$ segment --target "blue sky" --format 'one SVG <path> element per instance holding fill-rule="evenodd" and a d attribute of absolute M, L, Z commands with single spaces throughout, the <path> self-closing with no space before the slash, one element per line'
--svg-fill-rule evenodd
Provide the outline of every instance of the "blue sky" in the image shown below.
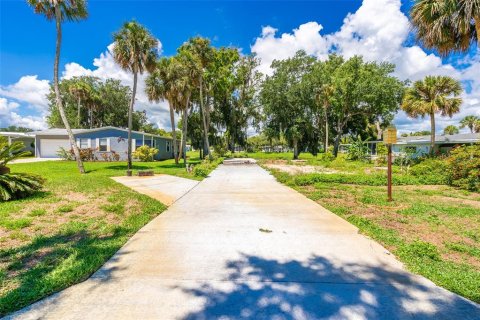
<path fill-rule="evenodd" d="M 88 2 L 89 12 L 88 19 L 79 23 L 66 23 L 64 27 L 64 41 L 62 49 L 62 63 L 75 61 L 86 67 L 92 67 L 92 60 L 112 42 L 112 33 L 119 29 L 123 22 L 134 19 L 147 26 L 152 33 L 162 41 L 165 56 L 174 54 L 177 47 L 190 37 L 197 35 L 209 37 L 215 46 L 226 46 L 231 45 L 243 48 L 248 53 L 250 46 L 261 31 L 261 27 L 267 25 L 275 26 L 281 32 L 288 32 L 307 21 L 321 21 L 327 32 L 336 30 L 341 24 L 347 13 L 354 11 L 361 5 L 361 1 L 309 1 L 305 2 L 241 1 L 118 1 L 92 0 Z M 24 1 L 1 0 L 1 24 L 2 36 L 0 40 L 1 56 L 0 84 L 12 83 L 25 74 L 38 74 L 40 78 L 52 79 L 52 63 L 55 41 L 55 26 L 34 12 Z"/>
<path fill-rule="evenodd" d="M 476 106 L 477 93 L 475 88 L 480 85 L 480 81 L 474 74 L 478 67 L 478 55 L 474 52 L 467 57 L 453 57 L 443 60 L 415 45 L 406 17 L 410 1 L 389 0 L 337 1 L 111 1 L 91 0 L 88 4 L 89 18 L 82 22 L 64 24 L 64 37 L 61 60 L 61 73 L 66 77 L 82 74 L 93 74 L 100 77 L 109 75 L 117 78 L 128 84 L 129 77 L 114 66 L 109 56 L 107 47 L 112 43 L 112 35 L 126 20 L 135 19 L 146 26 L 161 42 L 164 56 L 174 54 L 177 47 L 191 36 L 200 35 L 209 37 L 215 46 L 234 45 L 246 53 L 254 51 L 264 62 L 260 70 L 267 73 L 270 60 L 286 58 L 300 48 L 321 59 L 335 46 L 343 55 L 363 54 L 368 60 L 386 60 L 398 64 L 397 76 L 415 80 L 427 74 L 453 74 L 470 85 L 469 102 Z M 8 124 L 29 125 L 36 128 L 43 127 L 46 110 L 42 95 L 52 78 L 55 37 L 55 25 L 35 13 L 24 1 L 0 0 L 0 127 Z M 154 106 L 140 96 L 138 108 L 147 110 L 152 121 L 163 127 L 167 126 L 166 105 Z M 401 130 L 410 131 L 425 129 L 426 123 L 420 120 L 413 122 L 400 113 L 396 120 Z M 440 121 L 440 128 L 458 119 L 450 120 Z M 458 67 L 460 59 L 466 63 Z M 474 108 L 469 105 L 467 109 L 469 113 Z"/>

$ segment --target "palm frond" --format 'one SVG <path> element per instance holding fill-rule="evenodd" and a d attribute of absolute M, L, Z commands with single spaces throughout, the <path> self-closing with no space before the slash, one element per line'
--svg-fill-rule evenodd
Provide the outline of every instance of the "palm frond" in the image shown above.
<path fill-rule="evenodd" d="M 5 201 L 19 199 L 28 196 L 42 188 L 44 181 L 44 179 L 40 176 L 23 173 L 15 173 L 11 174 L 6 174 L 0 175 L 0 201 Z"/>

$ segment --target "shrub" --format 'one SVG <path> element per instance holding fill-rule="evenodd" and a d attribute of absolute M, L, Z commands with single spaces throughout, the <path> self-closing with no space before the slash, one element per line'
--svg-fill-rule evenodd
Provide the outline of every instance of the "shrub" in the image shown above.
<path fill-rule="evenodd" d="M 74 160 L 74 154 L 69 151 L 68 151 L 62 147 L 55 153 L 59 156 L 58 157 L 64 160 L 68 160 L 69 161 Z"/>
<path fill-rule="evenodd" d="M 375 164 L 378 166 L 383 166 L 387 164 L 387 160 L 388 150 L 385 144 L 383 143 L 378 143 L 376 148 L 377 157 L 375 161 Z"/>
<path fill-rule="evenodd" d="M 26 197 L 31 194 L 41 189 L 45 180 L 40 176 L 22 173 L 15 173 L 13 174 L 0 174 L 0 200 L 3 201 L 18 199 Z"/>
<path fill-rule="evenodd" d="M 133 152 L 133 156 L 143 162 L 148 162 L 153 161 L 153 157 L 158 153 L 158 149 L 145 145 L 140 147 L 139 147 Z"/>
<path fill-rule="evenodd" d="M 213 146 L 215 154 L 220 157 L 224 157 L 227 153 L 228 151 L 228 146 L 225 140 L 226 139 L 220 139 L 220 141 L 216 144 Z"/>
<path fill-rule="evenodd" d="M 209 168 L 203 165 L 198 165 L 194 167 L 193 172 L 194 176 L 199 177 L 207 177 L 210 171 Z"/>
<path fill-rule="evenodd" d="M 193 172 L 194 176 L 199 177 L 207 177 L 210 172 L 216 168 L 219 164 L 223 162 L 223 158 L 217 158 L 212 160 L 205 159 L 201 164 L 197 165 L 193 168 Z"/>
<path fill-rule="evenodd" d="M 446 173 L 448 165 L 446 161 L 441 159 L 429 158 L 431 159 L 426 159 L 418 164 L 415 165 L 410 168 L 409 173 L 413 176 L 417 177 L 426 184 L 447 184 L 447 177 Z"/>
<path fill-rule="evenodd" d="M 97 160 L 95 153 L 96 150 L 92 148 L 85 148 L 79 150 L 80 153 L 80 157 L 82 161 L 93 161 Z M 67 152 L 64 148 L 60 148 L 57 152 L 57 155 L 61 158 L 65 160 L 75 160 L 75 156 L 73 148 L 68 151 Z"/>
<path fill-rule="evenodd" d="M 452 150 L 450 155 L 447 159 L 447 177 L 449 184 L 471 191 L 480 191 L 480 143 L 472 146 L 461 146 Z"/>
<path fill-rule="evenodd" d="M 41 189 L 44 183 L 44 179 L 36 175 L 21 173 L 10 174 L 10 169 L 5 165 L 10 161 L 23 156 L 26 153 L 22 151 L 24 147 L 23 142 L 13 142 L 10 145 L 5 137 L 0 137 L 0 201 L 5 201 L 23 198 Z"/>
<path fill-rule="evenodd" d="M 368 161 L 369 157 L 368 153 L 369 151 L 368 147 L 366 143 L 368 140 L 363 141 L 359 135 L 356 139 L 351 139 L 351 143 L 348 148 L 347 153 L 347 157 L 349 160 L 353 160 Z"/>

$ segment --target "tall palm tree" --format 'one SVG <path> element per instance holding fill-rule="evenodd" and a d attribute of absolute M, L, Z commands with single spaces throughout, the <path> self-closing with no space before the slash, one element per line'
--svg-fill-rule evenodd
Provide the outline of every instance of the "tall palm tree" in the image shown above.
<path fill-rule="evenodd" d="M 466 52 L 475 41 L 480 47 L 480 1 L 476 0 L 416 0 L 411 10 L 412 23 L 417 32 L 417 37 L 428 49 L 436 49 L 442 55 L 447 55 L 453 52 Z"/>
<path fill-rule="evenodd" d="M 61 47 L 62 35 L 62 22 L 66 21 L 79 21 L 87 18 L 88 14 L 85 0 L 27 0 L 29 5 L 33 7 L 35 13 L 44 15 L 47 20 L 55 20 L 56 26 L 56 45 L 54 65 L 54 88 L 56 99 L 56 104 L 68 135 L 70 144 L 74 152 L 80 174 L 84 174 L 85 170 L 80 155 L 79 149 L 64 110 L 63 103 L 59 88 L 59 80 L 58 71 Z"/>
<path fill-rule="evenodd" d="M 462 91 L 462 87 L 459 81 L 447 76 L 427 76 L 424 80 L 420 80 L 415 82 L 412 87 L 407 89 L 401 107 L 409 116 L 415 118 L 419 116 L 424 117 L 427 115 L 430 116 L 431 126 L 431 148 L 430 152 L 433 154 L 435 146 L 435 114 L 439 113 L 443 116 L 447 116 L 452 117 L 453 114 L 458 112 L 463 99 L 459 97 Z"/>
<path fill-rule="evenodd" d="M 74 82 L 70 85 L 68 89 L 71 94 L 77 99 L 77 128 L 80 128 L 81 116 L 81 106 L 82 102 L 86 103 L 86 101 L 90 95 L 92 88 L 88 82 L 86 81 L 81 77 L 79 78 L 73 78 Z"/>
<path fill-rule="evenodd" d="M 150 101 L 158 102 L 161 100 L 165 100 L 168 102 L 169 106 L 171 125 L 172 131 L 174 156 L 176 164 L 178 164 L 178 157 L 176 133 L 174 114 L 178 104 L 178 89 L 179 67 L 176 63 L 174 57 L 162 58 L 157 62 L 156 67 L 146 79 L 146 88 L 145 90 Z"/>
<path fill-rule="evenodd" d="M 213 53 L 212 49 L 210 45 L 210 40 L 206 38 L 194 37 L 182 46 L 181 50 L 185 50 L 190 52 L 192 57 L 193 67 L 198 69 L 196 85 L 197 85 L 199 89 L 200 109 L 202 114 L 202 118 L 204 138 L 204 155 L 209 155 L 211 158 L 210 151 L 210 147 L 208 137 L 207 112 L 204 99 L 205 81 L 204 82 L 206 68 L 211 61 Z"/>
<path fill-rule="evenodd" d="M 124 69 L 133 73 L 133 85 L 131 101 L 128 113 L 128 170 L 127 174 L 131 174 L 132 162 L 132 140 L 131 136 L 132 124 L 132 116 L 134 108 L 138 74 L 143 74 L 144 71 L 152 72 L 155 68 L 157 55 L 158 41 L 147 29 L 135 21 L 131 21 L 125 23 L 119 31 L 114 34 L 114 41 L 113 56 L 116 62 Z"/>
<path fill-rule="evenodd" d="M 327 152 L 328 148 L 329 135 L 328 112 L 328 111 L 332 97 L 334 92 L 334 88 L 332 85 L 328 85 L 326 84 L 321 87 L 316 94 L 316 99 L 317 103 L 321 106 L 324 112 L 325 128 L 325 152 Z"/>
<path fill-rule="evenodd" d="M 467 127 L 470 129 L 471 133 L 474 133 L 475 131 L 475 126 L 478 121 L 480 121 L 480 118 L 476 117 L 478 116 L 471 115 L 469 115 L 460 121 L 460 128 L 464 128 Z"/>
<path fill-rule="evenodd" d="M 178 62 L 183 68 L 183 72 L 179 82 L 179 86 L 181 94 L 179 106 L 182 112 L 182 118 L 183 122 L 182 127 L 182 148 L 184 165 L 186 166 L 186 142 L 188 134 L 188 121 L 190 105 L 193 90 L 197 83 L 201 70 L 197 68 L 196 59 L 192 52 L 183 46 L 178 49 L 178 52 L 176 58 Z"/>
<path fill-rule="evenodd" d="M 177 94 L 178 102 L 178 108 L 182 113 L 182 130 L 181 153 L 183 157 L 184 166 L 186 167 L 186 143 L 187 135 L 188 119 L 190 104 L 191 95 L 192 95 L 193 84 L 191 75 L 192 73 L 188 67 L 188 63 L 180 55 L 177 59 L 177 63 L 179 64 L 179 68 L 182 68 L 183 71 L 178 79 L 177 83 L 178 95 Z"/>
<path fill-rule="evenodd" d="M 453 125 L 448 125 L 448 126 L 444 128 L 444 133 L 445 135 L 449 135 L 458 134 L 459 132 L 459 128 L 457 126 Z"/>

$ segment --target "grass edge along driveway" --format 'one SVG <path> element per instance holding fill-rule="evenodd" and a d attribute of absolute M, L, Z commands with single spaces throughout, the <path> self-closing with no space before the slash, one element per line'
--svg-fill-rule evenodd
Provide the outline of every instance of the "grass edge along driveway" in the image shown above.
<path fill-rule="evenodd" d="M 325 175 L 326 181 L 319 179 L 311 179 L 313 175 L 305 174 L 292 175 L 276 170 L 269 170 L 279 182 L 293 188 L 359 228 L 360 232 L 379 242 L 397 257 L 411 271 L 426 277 L 436 284 L 480 304 L 480 194 L 457 189 L 448 186 L 408 185 L 394 187 L 394 203 L 386 202 L 386 186 L 331 182 L 332 175 Z"/>
<path fill-rule="evenodd" d="M 27 199 L 0 203 L 0 316 L 16 311 L 46 296 L 86 279 L 100 267 L 136 232 L 155 217 L 162 213 L 166 208 L 162 203 L 134 191 L 110 179 L 111 176 L 125 175 L 126 165 L 120 162 L 100 162 L 86 163 L 87 174 L 80 176 L 74 162 L 66 161 L 52 161 L 11 165 L 12 172 L 26 172 L 38 174 L 46 178 L 46 184 L 44 190 Z M 133 170 L 152 169 L 158 174 L 168 174 L 200 180 L 185 171 L 182 165 L 175 165 L 173 160 L 135 164 Z M 199 163 L 198 159 L 192 157 L 189 163 Z"/>

